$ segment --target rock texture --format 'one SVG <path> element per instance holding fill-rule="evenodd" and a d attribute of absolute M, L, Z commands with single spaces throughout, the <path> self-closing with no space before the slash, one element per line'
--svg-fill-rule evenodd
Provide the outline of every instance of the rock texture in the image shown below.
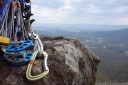
<path fill-rule="evenodd" d="M 19 67 L 13 67 L 11 66 L 5 61 L 0 62 L 0 85 L 95 85 L 97 68 L 100 61 L 98 57 L 92 52 L 87 48 L 82 46 L 78 40 L 76 39 L 72 39 L 61 37 L 42 37 L 42 41 L 43 41 L 45 47 L 45 51 L 49 54 L 48 62 L 48 66 L 50 70 L 50 73 L 45 77 L 44 78 L 33 82 L 26 79 L 25 72 L 26 74 L 27 65 Z M 42 58 L 40 57 L 41 58 L 37 58 L 34 65 L 32 69 L 33 69 L 32 74 L 35 75 L 42 72 L 43 71 L 42 64 Z"/>

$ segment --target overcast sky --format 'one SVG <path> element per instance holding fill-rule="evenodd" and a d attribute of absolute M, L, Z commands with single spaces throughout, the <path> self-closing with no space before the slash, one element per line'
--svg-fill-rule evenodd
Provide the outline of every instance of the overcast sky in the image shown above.
<path fill-rule="evenodd" d="M 58 24 L 58 23 L 65 24 L 105 24 L 122 25 L 128 25 L 128 0 L 31 0 L 32 2 L 32 11 L 34 14 L 35 15 L 31 18 L 35 18 L 36 20 L 36 24 L 45 24 L 45 23 L 49 24 L 53 23 Z"/>

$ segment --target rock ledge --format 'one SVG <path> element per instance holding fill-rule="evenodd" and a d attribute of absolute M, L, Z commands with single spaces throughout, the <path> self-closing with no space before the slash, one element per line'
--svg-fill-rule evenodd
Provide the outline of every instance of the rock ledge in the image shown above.
<path fill-rule="evenodd" d="M 9 64 L 5 61 L 0 62 L 0 84 L 3 85 L 95 85 L 97 68 L 100 61 L 98 57 L 91 51 L 87 48 L 82 46 L 78 40 L 76 39 L 72 39 L 61 37 L 50 37 L 44 36 L 46 37 L 42 37 L 41 39 L 45 47 L 45 51 L 49 54 L 48 61 L 48 66 L 50 70 L 50 73 L 45 77 L 44 78 L 37 81 L 34 81 L 32 82 L 26 79 L 25 72 L 26 74 L 27 65 L 19 67 L 15 67 L 9 66 Z M 33 67 L 32 74 L 35 75 L 42 72 L 43 71 L 42 64 L 42 58 L 37 58 Z"/>

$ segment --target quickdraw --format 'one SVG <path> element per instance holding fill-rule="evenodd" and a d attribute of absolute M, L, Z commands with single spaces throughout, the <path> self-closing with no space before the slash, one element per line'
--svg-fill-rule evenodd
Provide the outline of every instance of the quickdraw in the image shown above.
<path fill-rule="evenodd" d="M 49 70 L 47 66 L 47 60 L 48 54 L 42 50 L 45 50 L 42 48 L 44 48 L 40 38 L 31 28 L 31 24 L 35 21 L 34 19 L 30 20 L 30 18 L 33 14 L 31 12 L 31 1 L 29 0 L 0 0 L 0 60 L 4 57 L 7 61 L 11 63 L 11 65 L 15 66 L 19 66 L 29 63 L 26 73 L 26 77 L 30 80 L 37 80 L 45 76 L 49 73 Z M 45 72 L 44 72 L 41 74 L 36 76 L 32 76 L 30 75 L 31 71 L 32 65 L 36 57 L 36 56 L 40 57 L 43 53 L 44 55 L 44 64 Z"/>
<path fill-rule="evenodd" d="M 28 66 L 26 73 L 27 80 L 28 79 L 32 81 L 34 81 L 40 79 L 45 76 L 49 73 L 49 68 L 47 66 L 47 60 L 48 54 L 45 52 L 43 52 L 44 58 L 44 65 L 45 69 L 44 67 L 45 71 L 44 72 L 36 76 L 32 76 L 31 74 L 31 70 L 35 60 L 36 56 L 38 52 L 37 50 L 34 54 L 34 55 L 31 59 Z"/>

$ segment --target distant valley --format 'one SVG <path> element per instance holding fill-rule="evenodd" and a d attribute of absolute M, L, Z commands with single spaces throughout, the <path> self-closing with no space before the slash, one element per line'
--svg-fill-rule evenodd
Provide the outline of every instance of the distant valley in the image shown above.
<path fill-rule="evenodd" d="M 41 35 L 61 36 L 71 37 L 74 38 L 74 37 L 79 39 L 83 45 L 87 46 L 93 51 L 100 57 L 101 61 L 98 71 L 97 80 L 97 82 L 124 82 L 128 81 L 128 61 L 128 38 L 127 40 L 128 33 L 128 29 L 115 30 L 99 31 L 71 31 L 61 30 L 61 28 L 56 30 L 54 29 L 47 29 L 37 30 L 35 31 Z"/>

